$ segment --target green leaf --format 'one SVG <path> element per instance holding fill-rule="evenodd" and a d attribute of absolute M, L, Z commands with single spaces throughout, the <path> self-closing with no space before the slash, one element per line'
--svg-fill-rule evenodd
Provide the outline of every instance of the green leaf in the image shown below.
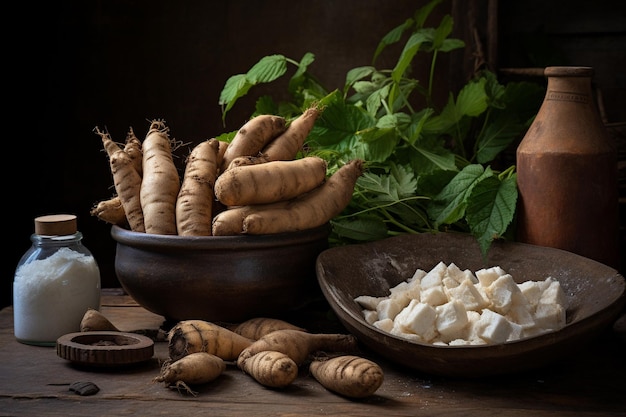
<path fill-rule="evenodd" d="M 363 66 L 361 67 L 357 67 L 352 69 L 347 72 L 344 88 L 344 92 L 345 92 L 358 81 L 364 78 L 369 77 L 376 71 L 374 66 Z"/>
<path fill-rule="evenodd" d="M 279 114 L 279 107 L 270 96 L 265 95 L 258 98 L 255 105 L 255 111 L 253 115 L 272 114 Z"/>
<path fill-rule="evenodd" d="M 410 29 L 414 23 L 413 19 L 409 18 L 403 23 L 394 28 L 385 35 L 380 42 L 377 47 L 374 53 L 373 60 L 374 63 L 378 57 L 386 47 L 395 43 L 399 41 L 405 31 Z"/>
<path fill-rule="evenodd" d="M 445 39 L 442 43 L 439 48 L 439 51 L 444 52 L 449 52 L 458 49 L 464 48 L 465 46 L 465 42 L 459 39 Z"/>
<path fill-rule="evenodd" d="M 375 117 L 375 116 L 385 100 L 386 100 L 389 94 L 389 85 L 385 85 L 384 87 L 376 89 L 370 93 L 366 100 L 366 108 L 369 114 Z"/>
<path fill-rule="evenodd" d="M 445 15 L 442 19 L 440 25 L 436 28 L 435 33 L 433 39 L 433 44 L 432 49 L 440 49 L 443 43 L 448 36 L 452 31 L 453 25 L 453 21 L 450 15 Z"/>
<path fill-rule="evenodd" d="M 499 238 L 504 234 L 514 218 L 518 194 L 516 182 L 516 175 L 512 175 L 501 181 L 497 176 L 486 177 L 475 186 L 467 202 L 466 217 L 472 233 L 478 239 L 482 252 L 486 254 L 492 241 Z"/>
<path fill-rule="evenodd" d="M 255 85 L 261 83 L 268 83 L 277 79 L 286 73 L 286 58 L 282 55 L 275 55 L 265 56 L 258 62 L 247 72 L 246 77 L 249 83 Z"/>
<path fill-rule="evenodd" d="M 392 164 L 391 173 L 396 183 L 397 193 L 400 198 L 402 198 L 415 195 L 417 186 L 417 180 L 410 166 Z"/>
<path fill-rule="evenodd" d="M 477 140 L 477 144 L 476 159 L 478 163 L 485 164 L 493 161 L 498 154 L 507 148 L 517 138 L 524 129 L 524 125 L 504 116 L 495 118 L 493 122 L 487 125 Z"/>
<path fill-rule="evenodd" d="M 391 76 L 395 83 L 399 83 L 405 72 L 411 63 L 414 57 L 421 47 L 422 43 L 429 40 L 424 31 L 418 31 L 420 32 L 413 33 L 405 45 L 403 50 L 400 55 L 400 57 L 393 70 Z"/>
<path fill-rule="evenodd" d="M 358 132 L 375 126 L 375 119 L 369 115 L 362 109 L 345 103 L 340 93 L 335 91 L 323 99 L 320 103 L 325 106 L 324 110 L 320 118 L 316 122 L 311 132 L 308 137 L 307 141 L 313 148 L 320 147 L 329 147 L 345 154 L 363 158 L 365 155 L 365 147 L 359 143 Z"/>
<path fill-rule="evenodd" d="M 363 135 L 359 134 L 357 137 L 362 143 L 366 144 L 365 159 L 371 162 L 385 162 L 393 153 L 398 143 L 398 138 L 395 128 L 375 128 L 366 130 L 370 134 Z"/>
<path fill-rule="evenodd" d="M 333 232 L 341 238 L 345 238 L 357 241 L 369 241 L 382 239 L 388 236 L 388 230 L 386 225 L 379 217 L 373 216 L 360 216 L 356 219 L 337 218 L 331 221 Z"/>
<path fill-rule="evenodd" d="M 482 165 L 477 164 L 473 164 L 467 166 L 454 177 L 433 200 L 433 204 L 429 208 L 428 212 L 431 218 L 435 220 L 435 225 L 450 224 L 458 221 L 464 216 L 468 198 L 476 184 L 488 176 L 494 175 L 490 169 L 485 170 Z"/>
<path fill-rule="evenodd" d="M 460 91 L 456 101 L 456 111 L 457 115 L 461 115 L 473 117 L 479 116 L 481 114 L 488 108 L 488 97 L 485 91 L 486 80 L 482 78 L 480 79 L 469 83 Z"/>
<path fill-rule="evenodd" d="M 427 108 L 419 112 L 412 114 L 411 118 L 409 123 L 404 131 L 406 137 L 409 144 L 413 145 L 419 138 L 422 132 L 425 123 L 434 113 L 434 109 L 430 108 Z"/>
<path fill-rule="evenodd" d="M 253 85 L 249 83 L 245 74 L 239 74 L 230 77 L 226 82 L 224 87 L 220 94 L 219 104 L 225 107 L 222 113 L 222 119 L 224 122 L 226 114 L 234 105 L 237 100 L 238 99 L 246 94 Z"/>
<path fill-rule="evenodd" d="M 357 183 L 360 190 L 364 193 L 370 194 L 370 198 L 380 201 L 389 202 L 397 202 L 400 198 L 400 194 L 398 191 L 398 185 L 396 179 L 389 175 L 381 175 L 370 172 L 365 172 L 362 176 L 358 178 Z"/>
<path fill-rule="evenodd" d="M 456 104 L 451 93 L 446 104 L 440 114 L 433 115 L 426 120 L 423 125 L 423 130 L 426 135 L 433 133 L 436 134 L 440 134 L 448 132 L 452 126 L 459 122 L 461 115 L 457 110 Z"/>
<path fill-rule="evenodd" d="M 416 11 L 415 15 L 415 19 L 417 28 L 423 28 L 426 20 L 433 10 L 442 0 L 433 0 L 428 3 Z"/>
<path fill-rule="evenodd" d="M 314 62 L 315 58 L 314 54 L 307 52 L 299 62 L 298 67 L 296 71 L 289 81 L 288 90 L 291 94 L 295 94 L 298 88 L 302 86 L 306 81 L 307 77 L 306 76 L 307 70 L 309 65 Z"/>

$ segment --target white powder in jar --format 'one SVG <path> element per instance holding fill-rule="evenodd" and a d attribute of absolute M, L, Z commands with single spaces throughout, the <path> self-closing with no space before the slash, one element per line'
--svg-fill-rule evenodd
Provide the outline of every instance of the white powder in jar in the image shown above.
<path fill-rule="evenodd" d="M 65 334 L 79 331 L 81 321 L 88 308 L 100 309 L 100 273 L 96 262 L 93 257 L 75 251 L 69 248 L 61 248 L 47 259 L 35 260 L 19 267 L 15 274 L 13 290 L 14 294 L 14 331 L 17 339 L 26 343 L 45 344 L 54 344 L 57 338 Z"/>

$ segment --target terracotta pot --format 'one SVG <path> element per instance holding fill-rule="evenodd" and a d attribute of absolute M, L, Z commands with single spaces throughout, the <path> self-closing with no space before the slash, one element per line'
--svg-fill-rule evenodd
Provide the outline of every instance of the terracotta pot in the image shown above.
<path fill-rule="evenodd" d="M 517 180 L 519 189 L 517 235 L 519 241 L 537 245 L 564 249 L 615 267 L 619 265 L 619 234 L 617 153 L 596 108 L 591 86 L 593 71 L 592 67 L 547 67 L 544 72 L 547 79 L 547 91 L 542 105 L 535 119 L 517 149 Z"/>

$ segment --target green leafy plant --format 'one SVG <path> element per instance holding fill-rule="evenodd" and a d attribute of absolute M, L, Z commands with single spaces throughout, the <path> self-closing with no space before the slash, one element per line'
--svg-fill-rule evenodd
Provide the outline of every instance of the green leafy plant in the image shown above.
<path fill-rule="evenodd" d="M 433 104 L 433 89 L 438 55 L 465 47 L 462 40 L 451 38 L 453 23 L 451 16 L 445 15 L 437 27 L 426 27 L 425 23 L 432 11 L 443 0 L 434 0 L 417 10 L 413 16 L 387 33 L 376 48 L 371 65 L 350 69 L 342 87 L 331 90 L 321 85 L 308 69 L 316 57 L 307 52 L 299 62 L 279 54 L 262 57 L 247 73 L 232 76 L 227 80 L 219 99 L 224 119 L 237 100 L 258 84 L 270 83 L 286 75 L 290 64 L 296 68 L 288 83 L 289 102 L 277 102 L 270 96 L 258 97 L 254 114 L 278 114 L 292 120 L 313 104 L 323 106 L 324 110 L 306 141 L 306 153 L 320 156 L 327 160 L 331 172 L 350 159 L 359 158 L 366 161 L 367 170 L 357 182 L 351 202 L 341 215 L 332 220 L 332 243 L 336 245 L 375 240 L 399 234 L 447 231 L 470 233 L 476 237 L 484 255 L 494 240 L 505 236 L 514 223 L 517 195 L 515 165 L 496 170 L 497 157 L 525 132 L 536 113 L 543 95 L 542 87 L 532 83 L 520 82 L 501 85 L 494 74 L 486 70 L 479 71 L 455 96 L 452 92 L 442 109 Z M 374 64 L 387 47 L 403 40 L 404 46 L 393 69 L 378 69 Z M 426 85 L 411 77 L 414 66 L 427 63 L 430 75 Z M 430 58 L 430 62 L 417 60 L 419 52 Z M 416 109 L 414 96 L 426 105 Z M 219 138 L 228 141 L 234 132 Z"/>

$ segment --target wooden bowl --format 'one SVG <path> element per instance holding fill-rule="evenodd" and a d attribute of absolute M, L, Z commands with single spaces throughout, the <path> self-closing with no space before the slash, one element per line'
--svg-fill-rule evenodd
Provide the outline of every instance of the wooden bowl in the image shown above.
<path fill-rule="evenodd" d="M 483 259 L 476 241 L 469 235 L 449 233 L 404 235 L 369 243 L 330 248 L 319 255 L 316 266 L 318 281 L 325 297 L 343 325 L 367 347 L 390 360 L 409 368 L 435 375 L 463 377 L 479 377 L 524 371 L 566 358 L 616 320 L 625 303 L 625 280 L 615 269 L 581 256 L 561 250 L 518 243 L 497 241 L 492 245 L 487 260 Z M 388 296 L 390 288 L 412 276 L 417 267 L 428 271 L 441 261 L 447 264 L 454 263 L 460 268 L 473 271 L 492 266 L 500 266 L 519 283 L 528 280 L 539 281 L 551 276 L 560 282 L 568 299 L 566 326 L 560 330 L 529 338 L 493 345 L 443 346 L 413 342 L 380 330 L 365 321 L 360 307 L 353 299 L 359 295 Z"/>
<path fill-rule="evenodd" d="M 139 304 L 151 312 L 164 316 L 169 321 L 193 319 L 221 322 L 240 322 L 254 317 L 280 315 L 303 306 L 317 297 L 322 297 L 315 275 L 315 262 L 319 253 L 328 248 L 329 224 L 327 224 L 310 230 L 269 235 L 188 237 L 160 235 L 133 232 L 116 226 L 112 226 L 111 235 L 117 243 L 115 259 L 115 272 L 122 287 Z"/>

